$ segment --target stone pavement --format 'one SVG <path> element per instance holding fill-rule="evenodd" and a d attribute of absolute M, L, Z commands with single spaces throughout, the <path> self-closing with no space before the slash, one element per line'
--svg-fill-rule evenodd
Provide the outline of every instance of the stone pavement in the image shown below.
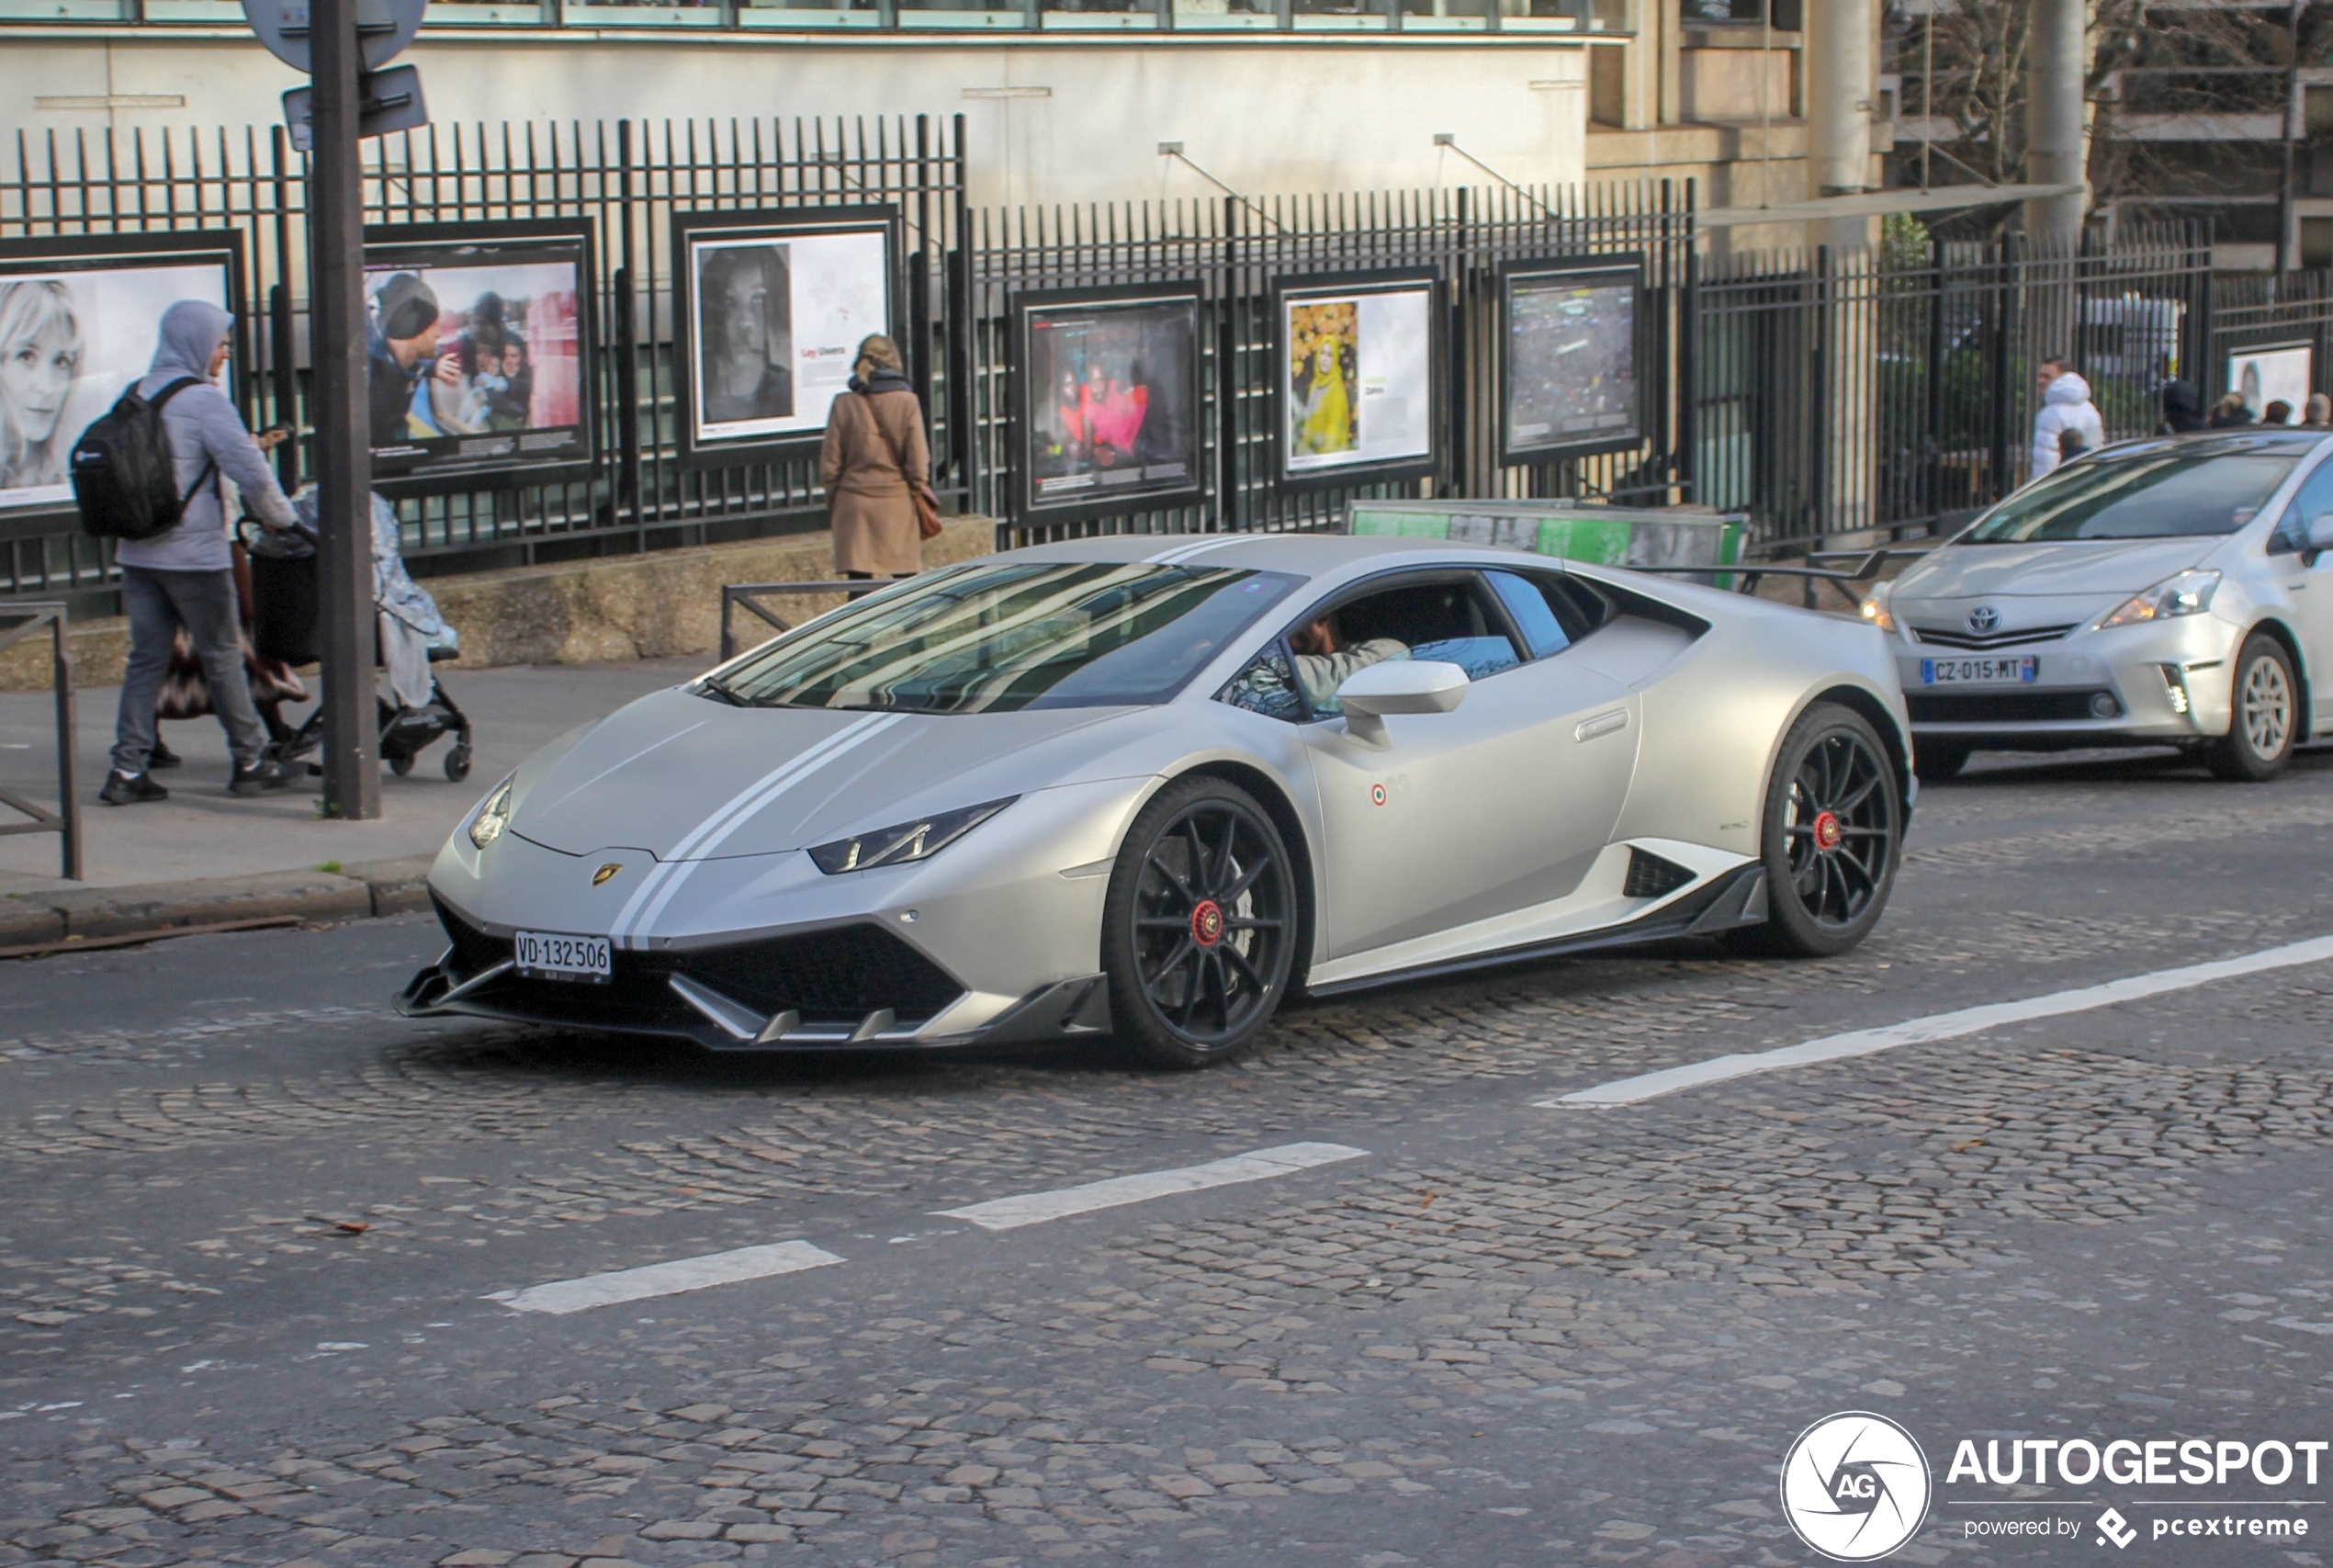
<path fill-rule="evenodd" d="M 410 777 L 382 772 L 383 818 L 366 823 L 332 822 L 318 816 L 319 781 L 303 782 L 277 795 L 242 799 L 224 793 L 229 763 L 223 734 L 212 718 L 164 725 L 165 739 L 187 760 L 183 767 L 155 775 L 173 792 L 167 803 L 112 809 L 96 803 L 112 741 L 118 687 L 92 687 L 77 694 L 87 887 L 118 887 L 299 872 L 433 854 L 464 812 L 490 787 L 540 745 L 651 690 L 689 678 L 712 662 L 692 656 L 609 664 L 519 667 L 470 671 L 458 664 L 438 666 L 439 679 L 473 721 L 476 755 L 468 783 L 449 784 L 441 771 L 450 737 L 424 751 Z M 53 705 L 46 695 L 0 693 L 0 787 L 45 802 L 54 800 Z M 45 834 L 0 839 L 0 896 L 74 888 L 57 877 L 56 839 Z"/>
<path fill-rule="evenodd" d="M 986 1568 L 1049 1563 L 1775 1568 L 1815 1562 L 1780 1517 L 1774 1482 L 1790 1438 L 1834 1410 L 1880 1411 L 1926 1443 L 1940 1498 L 1922 1533 L 1890 1560 L 1917 1564 L 2324 1564 L 2333 1473 L 2304 1491 L 2306 1539 L 2099 1548 L 2086 1527 L 2110 1503 L 2143 1525 L 2187 1507 L 2174 1488 L 1945 1485 L 1953 1438 L 2321 1438 L 2332 1398 L 2332 963 L 2301 965 L 2103 1010 L 1592 1111 L 1541 1109 L 1549 1096 L 1660 1067 L 2256 950 L 2333 931 L 2319 843 L 2333 822 L 2333 756 L 2312 752 L 2279 784 L 2238 789 L 2159 761 L 1990 762 L 1926 794 L 1895 909 L 1859 953 L 1821 964 L 1737 962 L 1708 944 L 1521 968 L 1292 1008 L 1250 1062 L 1196 1076 L 1133 1073 L 1091 1046 L 954 1055 L 729 1058 L 551 1031 L 387 1018 L 381 1001 L 434 948 L 434 928 L 413 916 L 0 965 L 0 1562 L 528 1568 L 719 1562 Z M 935 1211 L 1313 1138 L 1368 1151 L 1351 1161 L 991 1235 Z M 797 1237 L 834 1255 L 832 1266 L 558 1317 L 511 1311 L 500 1292 Z M 2009 1504 L 2081 1522 L 2080 1537 L 2022 1541 L 1973 1532 Z M 2270 1495 L 2241 1479 L 2209 1500 L 2255 1507 Z"/>

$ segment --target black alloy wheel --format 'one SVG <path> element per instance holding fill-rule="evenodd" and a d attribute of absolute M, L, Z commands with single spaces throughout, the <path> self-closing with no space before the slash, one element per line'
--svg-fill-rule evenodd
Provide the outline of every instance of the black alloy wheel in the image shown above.
<path fill-rule="evenodd" d="M 1240 1055 L 1270 1019 L 1288 990 L 1301 921 L 1291 861 L 1275 824 L 1249 795 L 1224 781 L 1202 775 L 1171 784 L 1146 806 L 1125 838 L 1110 879 L 1102 932 L 1115 1032 L 1135 1055 L 1153 1066 L 1189 1070 Z"/>
<path fill-rule="evenodd" d="M 1871 931 L 1884 908 L 1900 860 L 1902 823 L 1899 782 L 1888 750 L 1869 722 L 1852 709 L 1819 703 L 1798 720 L 1785 741 L 1768 793 L 1762 841 L 1767 878 L 1768 921 L 1737 934 L 1741 945 L 1753 952 L 1787 956 L 1834 956 L 1853 949 Z"/>

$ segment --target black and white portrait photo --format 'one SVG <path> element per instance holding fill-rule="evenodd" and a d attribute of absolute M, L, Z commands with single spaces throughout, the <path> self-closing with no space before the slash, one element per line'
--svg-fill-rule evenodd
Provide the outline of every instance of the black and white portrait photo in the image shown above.
<path fill-rule="evenodd" d="M 747 243 L 703 246 L 696 251 L 696 341 L 699 345 L 699 404 L 702 423 L 709 427 L 789 419 L 795 412 L 792 307 L 788 244 L 782 243 Z"/>

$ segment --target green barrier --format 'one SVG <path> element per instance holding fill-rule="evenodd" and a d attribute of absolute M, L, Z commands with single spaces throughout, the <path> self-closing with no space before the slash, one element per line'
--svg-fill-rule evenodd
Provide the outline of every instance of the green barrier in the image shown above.
<path fill-rule="evenodd" d="M 1460 543 L 1519 547 L 1554 558 L 1619 567 L 1722 567 L 1740 564 L 1746 531 L 1745 516 L 1691 508 L 1624 508 L 1586 505 L 1572 502 L 1455 500 L 1451 501 L 1354 502 L 1348 507 L 1348 532 L 1360 536 L 1431 538 Z M 1720 588 L 1732 588 L 1731 573 L 1718 572 L 1711 579 Z"/>

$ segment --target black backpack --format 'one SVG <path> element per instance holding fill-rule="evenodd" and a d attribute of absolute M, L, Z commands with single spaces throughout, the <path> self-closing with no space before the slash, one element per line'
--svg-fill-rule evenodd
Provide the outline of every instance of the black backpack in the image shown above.
<path fill-rule="evenodd" d="M 89 536 L 141 542 L 156 537 L 177 525 L 186 506 L 212 475 L 216 464 L 207 460 L 193 485 L 181 495 L 175 484 L 173 455 L 162 414 L 166 404 L 181 391 L 201 381 L 191 375 L 173 381 L 150 400 L 141 395 L 135 384 L 77 439 L 71 455 L 70 474 L 83 528 Z"/>

